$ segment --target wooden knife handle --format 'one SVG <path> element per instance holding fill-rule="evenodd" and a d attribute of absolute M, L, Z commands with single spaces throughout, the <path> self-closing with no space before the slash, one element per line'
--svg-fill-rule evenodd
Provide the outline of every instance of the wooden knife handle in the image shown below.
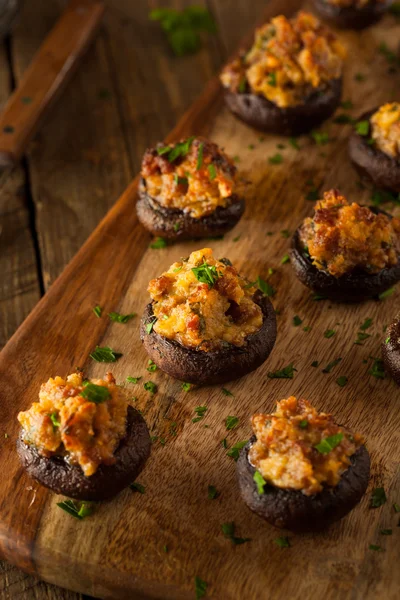
<path fill-rule="evenodd" d="M 32 62 L 24 74 L 18 87 L 10 97 L 0 117 L 0 166 L 13 166 L 22 156 L 29 142 L 35 133 L 45 111 L 61 91 L 75 69 L 79 60 L 91 42 L 100 23 L 104 10 L 104 3 L 100 0 L 72 0 L 33 58 Z"/>

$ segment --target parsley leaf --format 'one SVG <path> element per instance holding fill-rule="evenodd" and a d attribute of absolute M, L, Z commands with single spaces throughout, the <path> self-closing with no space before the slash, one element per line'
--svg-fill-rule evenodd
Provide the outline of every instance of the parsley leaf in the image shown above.
<path fill-rule="evenodd" d="M 124 315 L 121 314 L 117 312 L 112 312 L 108 314 L 108 315 L 111 321 L 116 322 L 123 324 L 125 324 L 134 317 L 136 316 L 136 313 L 132 313 Z"/>
<path fill-rule="evenodd" d="M 314 141 L 317 145 L 324 145 L 328 143 L 330 141 L 328 133 L 324 132 L 312 131 L 311 136 Z"/>
<path fill-rule="evenodd" d="M 196 407 L 195 407 L 194 411 L 197 416 L 198 417 L 193 418 L 191 422 L 195 423 L 203 419 L 207 410 L 207 407 L 205 406 L 198 406 Z"/>
<path fill-rule="evenodd" d="M 88 381 L 84 387 L 80 395 L 87 400 L 96 404 L 100 404 L 104 402 L 110 398 L 111 394 L 108 388 L 104 386 L 98 385 Z"/>
<path fill-rule="evenodd" d="M 382 487 L 378 487 L 380 488 L 375 488 L 372 490 L 370 504 L 370 508 L 377 508 L 385 504 L 387 500 L 387 499 L 384 488 Z"/>
<path fill-rule="evenodd" d="M 128 376 L 126 379 L 126 381 L 130 383 L 137 384 L 140 379 L 142 379 L 142 377 L 141 376 L 137 377 Z"/>
<path fill-rule="evenodd" d="M 91 503 L 85 502 L 76 502 L 69 499 L 58 503 L 56 505 L 76 519 L 81 520 L 87 516 L 91 515 L 93 510 Z"/>
<path fill-rule="evenodd" d="M 334 330 L 329 329 L 324 332 L 324 337 L 328 339 L 332 337 L 336 334 L 336 331 Z"/>
<path fill-rule="evenodd" d="M 208 488 L 208 498 L 211 499 L 216 499 L 219 495 L 219 493 L 214 485 L 209 485 Z"/>
<path fill-rule="evenodd" d="M 372 376 L 378 379 L 385 379 L 385 373 L 383 360 L 379 358 L 374 358 L 374 361 L 371 368 L 368 373 Z"/>
<path fill-rule="evenodd" d="M 211 181 L 215 179 L 217 175 L 216 168 L 214 164 L 212 163 L 208 165 L 208 169 L 209 175 Z"/>
<path fill-rule="evenodd" d="M 198 281 L 202 283 L 207 283 L 211 289 L 212 288 L 220 276 L 215 265 L 208 265 L 204 259 L 204 262 L 200 265 L 191 269 Z"/>
<path fill-rule="evenodd" d="M 331 452 L 335 448 L 339 445 L 343 438 L 343 432 L 338 433 L 327 437 L 322 439 L 320 443 L 314 446 L 321 454 L 327 454 Z"/>
<path fill-rule="evenodd" d="M 225 388 L 221 388 L 222 393 L 226 396 L 233 397 L 234 397 L 234 394 L 232 392 Z"/>
<path fill-rule="evenodd" d="M 211 14 L 206 8 L 199 6 L 191 6 L 179 11 L 172 8 L 161 8 L 155 9 L 150 12 L 149 18 L 154 21 L 159 21 L 162 28 L 167 38 L 168 43 L 176 56 L 182 56 L 197 52 L 201 45 L 201 39 L 199 34 L 202 30 L 213 34 L 216 30 L 216 24 Z"/>
<path fill-rule="evenodd" d="M 234 416 L 227 416 L 225 423 L 226 427 L 227 430 L 231 430 L 235 428 L 239 422 L 239 418 Z"/>
<path fill-rule="evenodd" d="M 95 350 L 89 355 L 91 358 L 97 362 L 116 362 L 123 354 L 116 352 L 109 347 L 102 347 L 96 346 Z"/>
<path fill-rule="evenodd" d="M 294 376 L 294 372 L 298 370 L 294 368 L 293 363 L 292 363 L 280 370 L 278 370 L 274 372 L 270 372 L 268 373 L 268 377 L 272 379 L 276 378 L 281 379 L 292 379 Z"/>
<path fill-rule="evenodd" d="M 207 589 L 208 584 L 198 576 L 195 576 L 195 590 L 196 600 L 200 600 L 201 598 L 205 597 Z"/>
<path fill-rule="evenodd" d="M 240 452 L 245 445 L 247 444 L 248 440 L 237 442 L 236 442 L 226 453 L 228 457 L 232 458 L 236 461 L 238 460 Z"/>
<path fill-rule="evenodd" d="M 145 382 L 144 382 L 143 386 L 145 390 L 150 392 L 151 394 L 155 394 L 158 390 L 158 389 L 157 385 L 153 382 L 149 381 Z"/>
<path fill-rule="evenodd" d="M 300 326 L 303 322 L 303 320 L 297 315 L 296 314 L 293 318 L 293 324 L 295 327 Z"/>
<path fill-rule="evenodd" d="M 191 388 L 191 383 L 183 382 L 181 386 L 181 389 L 186 392 L 189 392 Z"/>
<path fill-rule="evenodd" d="M 157 320 L 158 319 L 154 316 L 152 316 L 150 321 L 146 324 L 145 329 L 146 327 L 146 331 L 149 335 L 152 332 L 154 325 Z"/>
<path fill-rule="evenodd" d="M 286 536 L 282 536 L 280 537 L 279 537 L 274 540 L 275 544 L 279 546 L 281 548 L 285 548 L 290 547 L 290 545 L 289 538 Z"/>
<path fill-rule="evenodd" d="M 369 130 L 370 124 L 368 120 L 362 120 L 364 121 L 360 121 L 355 124 L 355 132 L 362 136 L 367 136 L 369 132 Z"/>
<path fill-rule="evenodd" d="M 278 153 L 276 153 L 276 154 L 270 157 L 269 156 L 268 162 L 271 164 L 280 164 L 283 162 L 283 158 L 282 154 Z"/>
<path fill-rule="evenodd" d="M 139 492 L 141 494 L 145 494 L 145 486 L 137 482 L 135 482 L 131 484 L 130 483 L 129 487 L 131 490 Z"/>
<path fill-rule="evenodd" d="M 57 412 L 54 412 L 49 415 L 49 416 L 52 422 L 54 430 L 55 429 L 59 427 L 60 427 L 61 423 L 58 418 L 59 416 Z"/>
<path fill-rule="evenodd" d="M 336 382 L 340 387 L 344 387 L 348 382 L 348 378 L 345 376 L 339 376 L 341 377 L 337 378 Z"/>
<path fill-rule="evenodd" d="M 156 237 L 149 247 L 152 249 L 161 249 L 166 247 L 167 245 L 167 244 L 166 240 L 160 237 Z"/>
<path fill-rule="evenodd" d="M 273 297 L 276 293 L 276 291 L 267 281 L 263 280 L 259 275 L 257 279 L 257 284 L 258 288 L 264 295 L 268 297 Z"/>
<path fill-rule="evenodd" d="M 97 305 L 92 309 L 93 311 L 93 312 L 96 316 L 96 317 L 100 318 L 102 313 L 102 308 L 98 305 Z"/>
<path fill-rule="evenodd" d="M 393 287 L 392 287 L 378 295 L 378 299 L 381 300 L 385 299 L 385 298 L 389 297 L 395 292 L 395 288 Z"/>
<path fill-rule="evenodd" d="M 228 523 L 223 523 L 221 526 L 222 532 L 224 533 L 225 537 L 231 540 L 233 544 L 238 545 L 240 545 L 249 541 L 251 541 L 251 538 L 240 538 L 235 536 L 235 526 L 234 522 L 226 522 Z"/>
<path fill-rule="evenodd" d="M 201 142 L 198 148 L 198 154 L 197 159 L 196 170 L 200 170 L 202 166 L 203 162 L 203 156 L 204 146 L 204 142 Z"/>
<path fill-rule="evenodd" d="M 259 495 L 263 495 L 264 493 L 264 486 L 266 485 L 266 481 L 258 470 L 256 470 L 253 475 L 253 479 L 257 487 L 257 491 Z"/>
<path fill-rule="evenodd" d="M 342 360 L 342 358 L 338 358 L 336 359 L 335 359 L 329 363 L 328 364 L 322 371 L 324 373 L 330 373 L 333 368 L 339 364 Z"/>

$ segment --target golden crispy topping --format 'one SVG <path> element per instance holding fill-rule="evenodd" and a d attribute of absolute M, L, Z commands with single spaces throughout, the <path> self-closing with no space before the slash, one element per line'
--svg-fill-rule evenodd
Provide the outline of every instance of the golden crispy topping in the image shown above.
<path fill-rule="evenodd" d="M 40 454 L 47 457 L 58 455 L 65 457 L 70 463 L 79 465 L 86 476 L 94 474 L 100 464 L 112 465 L 115 461 L 113 453 L 126 432 L 127 401 L 121 389 L 115 384 L 115 380 L 110 372 L 103 379 L 93 379 L 88 382 L 83 382 L 81 373 L 75 373 L 68 376 L 66 380 L 58 376 L 50 379 L 40 387 L 39 402 L 34 402 L 29 410 L 19 413 L 18 419 L 23 429 L 23 438 L 25 443 L 34 445 Z"/>
<path fill-rule="evenodd" d="M 335 189 L 324 193 L 324 199 L 317 202 L 315 206 L 315 213 L 313 218 L 306 218 L 300 228 L 300 240 L 310 256 L 315 267 L 337 277 L 358 268 L 370 273 L 376 273 L 383 269 L 397 264 L 400 250 L 400 220 L 396 218 L 391 219 L 383 214 L 376 214 L 367 207 L 359 205 L 355 203 L 349 204 L 346 198 Z"/>
<path fill-rule="evenodd" d="M 303 102 L 308 95 L 318 88 L 322 90 L 332 80 L 341 77 L 345 50 L 334 34 L 315 17 L 307 12 L 299 12 L 297 16 L 290 20 L 281 15 L 274 18 L 256 31 L 254 44 L 247 54 L 227 65 L 220 76 L 224 86 L 235 92 L 245 91 L 248 84 L 253 92 L 264 96 L 279 107 L 292 106 Z"/>
<path fill-rule="evenodd" d="M 387 0 L 325 0 L 326 3 L 329 4 L 340 7 L 352 7 L 358 9 L 363 8 L 369 4 L 379 4 L 384 2 Z"/>
<path fill-rule="evenodd" d="M 388 103 L 380 107 L 371 117 L 372 135 L 376 145 L 382 152 L 393 158 L 400 159 L 400 103 L 394 103 Z"/>
<path fill-rule="evenodd" d="M 215 259 L 211 249 L 205 248 L 191 254 L 188 259 L 174 263 L 167 272 L 150 282 L 148 290 L 153 300 L 153 311 L 157 319 L 154 325 L 154 331 L 169 339 L 175 340 L 184 346 L 204 351 L 213 351 L 229 344 L 236 346 L 245 346 L 247 336 L 259 330 L 263 321 L 261 308 L 251 299 L 255 291 L 254 287 L 248 287 L 248 282 L 241 277 L 234 267 Z"/>
<path fill-rule="evenodd" d="M 236 168 L 231 160 L 216 144 L 202 139 L 190 139 L 167 147 L 160 145 L 155 149 L 147 150 L 143 158 L 141 175 L 144 180 L 147 193 L 163 207 L 182 210 L 193 217 L 198 218 L 213 213 L 218 206 L 226 207 L 235 190 L 236 182 Z M 183 149 L 174 159 L 176 147 Z"/>
<path fill-rule="evenodd" d="M 338 484 L 343 473 L 350 466 L 350 458 L 363 443 L 363 437 L 357 434 L 352 435 L 343 428 L 336 425 L 330 414 L 319 413 L 304 399 L 298 400 L 292 396 L 277 403 L 276 411 L 271 414 L 255 414 L 252 419 L 253 430 L 257 439 L 249 451 L 250 462 L 261 474 L 266 482 L 280 488 L 301 490 L 306 496 L 322 492 L 323 485 L 334 486 Z"/>

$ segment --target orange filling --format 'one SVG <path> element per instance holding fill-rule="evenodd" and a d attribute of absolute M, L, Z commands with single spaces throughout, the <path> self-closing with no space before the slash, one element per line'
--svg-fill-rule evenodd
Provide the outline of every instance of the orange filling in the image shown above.
<path fill-rule="evenodd" d="M 115 379 L 109 372 L 104 379 L 94 379 L 84 383 L 80 372 L 68 376 L 66 380 L 60 377 L 51 378 L 40 387 L 39 402 L 34 402 L 29 410 L 19 413 L 18 419 L 23 429 L 23 438 L 25 443 L 34 445 L 40 454 L 47 457 L 61 455 L 73 464 L 79 465 L 86 476 L 94 474 L 100 464 L 112 465 L 115 461 L 114 453 L 120 441 L 126 434 L 127 401 L 121 389 L 115 383 Z"/>
<path fill-rule="evenodd" d="M 372 128 L 372 137 L 375 141 L 375 145 L 383 152 L 389 156 L 396 159 L 400 159 L 400 103 L 397 103 L 388 103 L 380 107 L 372 116 L 370 120 Z"/>
<path fill-rule="evenodd" d="M 218 206 L 224 207 L 229 204 L 236 187 L 236 168 L 226 154 L 220 150 L 216 144 L 200 139 L 189 138 L 177 144 L 166 146 L 159 145 L 156 149 L 147 150 L 143 158 L 141 174 L 144 180 L 146 192 L 163 207 L 182 210 L 196 219 L 213 213 Z"/>
<path fill-rule="evenodd" d="M 252 465 L 259 471 L 266 482 L 280 488 L 300 490 L 307 496 L 321 492 L 324 485 L 335 486 L 339 483 L 341 476 L 350 464 L 350 458 L 363 443 L 363 438 L 358 434 L 352 435 L 334 422 L 331 414 L 319 413 L 304 399 L 298 400 L 292 396 L 277 403 L 276 411 L 271 414 L 255 414 L 252 419 L 252 426 L 257 439 L 250 449 L 249 458 Z"/>
<path fill-rule="evenodd" d="M 324 199 L 317 202 L 315 206 L 315 213 L 313 218 L 306 218 L 300 228 L 300 239 L 316 268 L 326 271 L 335 277 L 339 277 L 357 268 L 370 273 L 377 273 L 383 269 L 397 264 L 400 247 L 400 220 L 396 218 L 391 219 L 383 214 L 375 214 L 369 208 L 355 203 L 349 204 L 346 198 L 335 189 L 324 193 Z"/>
<path fill-rule="evenodd" d="M 235 92 L 243 92 L 249 84 L 251 92 L 262 95 L 281 108 L 303 103 L 305 98 L 318 88 L 322 89 L 331 81 L 341 77 L 344 58 L 346 54 L 345 49 L 333 33 L 311 14 L 300 11 L 297 16 L 290 20 L 281 15 L 274 18 L 256 31 L 254 44 L 248 53 L 227 65 L 220 76 L 224 86 Z"/>
<path fill-rule="evenodd" d="M 167 339 L 175 340 L 186 347 L 205 351 L 217 350 L 227 345 L 242 346 L 246 344 L 246 338 L 260 329 L 263 322 L 262 309 L 251 299 L 256 289 L 239 275 L 235 268 L 215 259 L 210 248 L 206 248 L 192 253 L 188 259 L 174 263 L 170 269 L 157 278 L 150 281 L 148 290 L 153 300 L 153 311 L 156 319 L 153 330 Z"/>

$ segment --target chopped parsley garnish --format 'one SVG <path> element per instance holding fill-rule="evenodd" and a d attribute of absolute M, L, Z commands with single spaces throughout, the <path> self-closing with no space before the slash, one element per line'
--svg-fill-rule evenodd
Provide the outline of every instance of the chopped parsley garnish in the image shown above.
<path fill-rule="evenodd" d="M 319 361 L 313 361 L 311 364 L 311 366 L 316 368 L 317 367 L 319 366 Z"/>
<path fill-rule="evenodd" d="M 354 107 L 353 103 L 349 100 L 345 101 L 342 101 L 340 104 L 341 107 L 345 110 L 349 110 L 353 108 Z"/>
<path fill-rule="evenodd" d="M 168 553 L 169 549 L 168 551 L 168 546 L 166 545 L 163 546 L 163 551 L 166 553 Z"/>
<path fill-rule="evenodd" d="M 359 345 L 363 345 L 363 341 L 364 341 L 370 337 L 371 337 L 371 335 L 367 333 L 361 331 L 357 333 L 357 338 L 354 343 L 354 344 Z"/>
<path fill-rule="evenodd" d="M 393 506 L 393 510 L 394 508 L 395 513 L 399 513 L 400 511 L 400 505 L 398 503 L 394 503 Z"/>
<path fill-rule="evenodd" d="M 396 288 L 392 287 L 378 295 L 379 300 L 382 300 L 386 298 L 391 296 L 395 291 L 395 289 Z"/>
<path fill-rule="evenodd" d="M 368 135 L 369 131 L 369 127 L 370 125 L 368 120 L 362 120 L 364 121 L 360 121 L 355 124 L 355 131 L 360 135 L 364 136 Z"/>
<path fill-rule="evenodd" d="M 332 337 L 336 334 L 336 331 L 331 329 L 329 329 L 324 332 L 324 337 L 328 339 Z"/>
<path fill-rule="evenodd" d="M 278 370 L 274 372 L 268 372 L 268 377 L 272 379 L 276 378 L 279 379 L 293 379 L 294 375 L 294 372 L 298 370 L 294 368 L 293 363 L 292 363 L 280 370 Z"/>
<path fill-rule="evenodd" d="M 274 540 L 275 544 L 281 548 L 286 548 L 290 547 L 290 545 L 289 538 L 286 536 L 283 536 L 279 537 Z"/>
<path fill-rule="evenodd" d="M 365 81 L 366 77 L 364 74 L 360 73 L 356 73 L 354 76 L 354 80 L 360 82 Z"/>
<path fill-rule="evenodd" d="M 130 320 L 136 316 L 136 313 L 132 313 L 124 315 L 121 314 L 116 312 L 112 312 L 108 314 L 108 315 L 111 321 L 123 324 L 125 324 Z"/>
<path fill-rule="evenodd" d="M 226 449 L 228 448 L 227 440 L 225 437 L 221 442 L 222 447 Z"/>
<path fill-rule="evenodd" d="M 370 550 L 376 551 L 383 552 L 383 550 L 381 546 L 373 544 L 370 544 L 369 547 Z"/>
<path fill-rule="evenodd" d="M 157 369 L 157 365 L 150 359 L 148 362 L 148 364 L 147 371 L 151 372 L 155 372 Z"/>
<path fill-rule="evenodd" d="M 314 141 L 317 145 L 323 145 L 327 144 L 330 140 L 329 141 L 329 136 L 327 132 L 311 131 L 311 136 Z"/>
<path fill-rule="evenodd" d="M 282 154 L 278 153 L 276 153 L 276 154 L 270 157 L 269 158 L 268 160 L 270 164 L 280 164 L 283 162 L 283 158 Z"/>
<path fill-rule="evenodd" d="M 102 313 L 102 308 L 98 305 L 96 305 L 92 310 L 96 317 L 100 318 Z"/>
<path fill-rule="evenodd" d="M 382 487 L 377 487 L 379 488 L 374 488 L 371 493 L 370 508 L 376 508 L 380 507 L 386 503 L 387 499 L 384 488 Z"/>
<path fill-rule="evenodd" d="M 197 159 L 196 170 L 200 170 L 202 166 L 203 162 L 203 158 L 204 144 L 205 143 L 201 142 L 198 149 L 198 155 Z"/>
<path fill-rule="evenodd" d="M 151 392 L 149 393 L 154 394 L 156 393 L 158 389 L 157 385 L 153 382 L 149 381 L 145 382 L 144 382 L 143 386 L 145 390 Z"/>
<path fill-rule="evenodd" d="M 277 83 L 276 74 L 275 72 L 271 72 L 267 77 L 267 82 L 269 86 L 276 87 Z"/>
<path fill-rule="evenodd" d="M 247 444 L 248 440 L 237 442 L 227 451 L 227 456 L 228 456 L 236 461 L 238 460 L 240 452 L 245 445 Z"/>
<path fill-rule="evenodd" d="M 135 482 L 131 484 L 130 483 L 129 487 L 131 490 L 139 492 L 141 494 L 145 494 L 145 486 L 137 482 Z"/>
<path fill-rule="evenodd" d="M 381 529 L 380 532 L 381 535 L 386 535 L 384 536 L 392 535 L 392 529 Z"/>
<path fill-rule="evenodd" d="M 110 398 L 111 394 L 108 388 L 104 386 L 98 385 L 88 381 L 84 387 L 80 395 L 87 400 L 96 404 L 100 404 L 104 402 Z"/>
<path fill-rule="evenodd" d="M 367 318 L 364 322 L 360 327 L 360 330 L 364 331 L 369 328 L 372 324 L 373 323 L 373 319 L 371 318 Z"/>
<path fill-rule="evenodd" d="M 336 359 L 335 359 L 329 363 L 328 364 L 322 371 L 324 373 L 330 373 L 334 367 L 338 365 L 342 360 L 342 358 L 338 358 Z"/>
<path fill-rule="evenodd" d="M 191 383 L 185 382 L 183 382 L 181 386 L 181 389 L 186 392 L 189 392 L 191 388 Z"/>
<path fill-rule="evenodd" d="M 158 319 L 154 316 L 152 316 L 150 321 L 146 324 L 145 329 L 146 327 L 146 331 L 149 335 L 152 332 L 154 325 L 157 320 Z"/>
<path fill-rule="evenodd" d="M 331 452 L 335 448 L 339 445 L 343 438 L 343 432 L 338 433 L 327 437 L 322 439 L 320 443 L 314 446 L 321 454 L 327 454 Z"/>
<path fill-rule="evenodd" d="M 317 201 L 319 198 L 319 192 L 318 188 L 313 188 L 308 191 L 305 197 L 307 201 Z"/>
<path fill-rule="evenodd" d="M 204 259 L 204 263 L 196 267 L 192 268 L 192 271 L 199 282 L 208 284 L 210 288 L 212 288 L 220 276 L 215 265 L 208 265 Z"/>
<path fill-rule="evenodd" d="M 290 137 L 289 140 L 290 145 L 295 149 L 298 150 L 300 150 L 300 148 L 298 144 L 297 138 L 293 137 Z"/>
<path fill-rule="evenodd" d="M 385 379 L 385 373 L 383 360 L 379 358 L 374 358 L 374 361 L 371 368 L 368 373 L 372 376 L 378 379 Z"/>
<path fill-rule="evenodd" d="M 264 280 L 259 276 L 258 275 L 257 282 L 257 286 L 260 291 L 266 296 L 268 297 L 272 297 L 276 294 L 276 290 L 266 281 Z"/>
<path fill-rule="evenodd" d="M 281 264 L 285 264 L 290 262 L 290 258 L 288 254 L 285 254 L 281 260 Z"/>
<path fill-rule="evenodd" d="M 355 121 L 354 120 L 350 115 L 344 114 L 338 114 L 333 120 L 334 123 L 337 124 L 351 124 Z"/>
<path fill-rule="evenodd" d="M 160 237 L 156 237 L 149 247 L 152 249 L 161 249 L 166 247 L 167 245 L 167 244 L 166 240 Z"/>
<path fill-rule="evenodd" d="M 198 600 L 204 597 L 205 597 L 207 589 L 208 584 L 198 576 L 195 576 L 195 590 L 196 600 Z"/>
<path fill-rule="evenodd" d="M 266 481 L 258 470 L 256 470 L 253 476 L 253 479 L 257 487 L 257 491 L 259 495 L 263 495 L 264 493 L 264 486 L 266 485 Z"/>
<path fill-rule="evenodd" d="M 208 169 L 209 175 L 211 181 L 215 179 L 217 175 L 216 168 L 214 164 L 212 163 L 208 165 Z"/>
<path fill-rule="evenodd" d="M 211 499 L 216 499 L 219 495 L 219 493 L 214 485 L 209 485 L 208 488 L 208 498 Z"/>
<path fill-rule="evenodd" d="M 55 429 L 59 427 L 60 427 L 61 423 L 59 420 L 58 415 L 59 417 L 58 413 L 54 412 L 49 415 L 49 416 L 52 422 L 54 430 Z"/>
<path fill-rule="evenodd" d="M 386 59 L 389 63 L 390 64 L 396 63 L 398 60 L 397 56 L 396 56 L 395 52 L 394 52 L 390 50 L 385 42 L 381 42 L 379 46 L 378 45 L 378 50 Z"/>
<path fill-rule="evenodd" d="M 116 352 L 109 347 L 104 347 L 96 346 L 95 350 L 89 355 L 91 358 L 97 362 L 103 362 L 107 363 L 112 362 L 116 362 L 119 358 L 123 356 L 122 353 Z"/>
<path fill-rule="evenodd" d="M 79 503 L 69 499 L 64 501 L 57 503 L 57 506 L 75 518 L 81 520 L 87 516 L 91 515 L 93 510 L 91 503 L 83 502 Z"/>
<path fill-rule="evenodd" d="M 239 418 L 234 416 L 227 416 L 225 423 L 226 427 L 227 430 L 231 430 L 235 428 L 239 422 Z"/>
<path fill-rule="evenodd" d="M 345 376 L 339 376 L 341 377 L 337 378 L 336 382 L 340 387 L 344 387 L 348 382 L 348 378 Z"/>
<path fill-rule="evenodd" d="M 233 239 L 232 241 L 234 242 L 238 242 L 241 236 L 241 234 L 240 234 L 234 238 Z"/>
<path fill-rule="evenodd" d="M 307 428 L 309 423 L 307 418 L 304 419 L 299 422 L 299 427 L 303 429 L 306 429 Z"/>
<path fill-rule="evenodd" d="M 207 410 L 207 407 L 205 406 L 198 406 L 196 407 L 195 407 L 194 411 L 197 416 L 198 417 L 193 418 L 191 422 L 195 423 L 203 419 Z"/>
<path fill-rule="evenodd" d="M 235 534 L 235 526 L 234 522 L 226 522 L 228 523 L 223 523 L 221 526 L 222 532 L 224 533 L 225 537 L 231 540 L 233 544 L 238 545 L 251 541 L 251 538 L 244 538 L 236 537 Z"/>
<path fill-rule="evenodd" d="M 293 325 L 297 327 L 298 326 L 300 326 L 303 322 L 303 320 L 297 315 L 296 314 L 293 318 Z"/>
<path fill-rule="evenodd" d="M 233 397 L 234 397 L 234 394 L 229 390 L 225 388 L 221 388 L 222 393 L 226 396 Z"/>
<path fill-rule="evenodd" d="M 126 379 L 126 381 L 130 383 L 137 384 L 140 379 L 142 379 L 142 377 L 141 376 L 137 377 L 128 376 Z"/>
<path fill-rule="evenodd" d="M 282 237 L 286 239 L 288 239 L 290 236 L 290 231 L 286 229 L 280 232 Z"/>

